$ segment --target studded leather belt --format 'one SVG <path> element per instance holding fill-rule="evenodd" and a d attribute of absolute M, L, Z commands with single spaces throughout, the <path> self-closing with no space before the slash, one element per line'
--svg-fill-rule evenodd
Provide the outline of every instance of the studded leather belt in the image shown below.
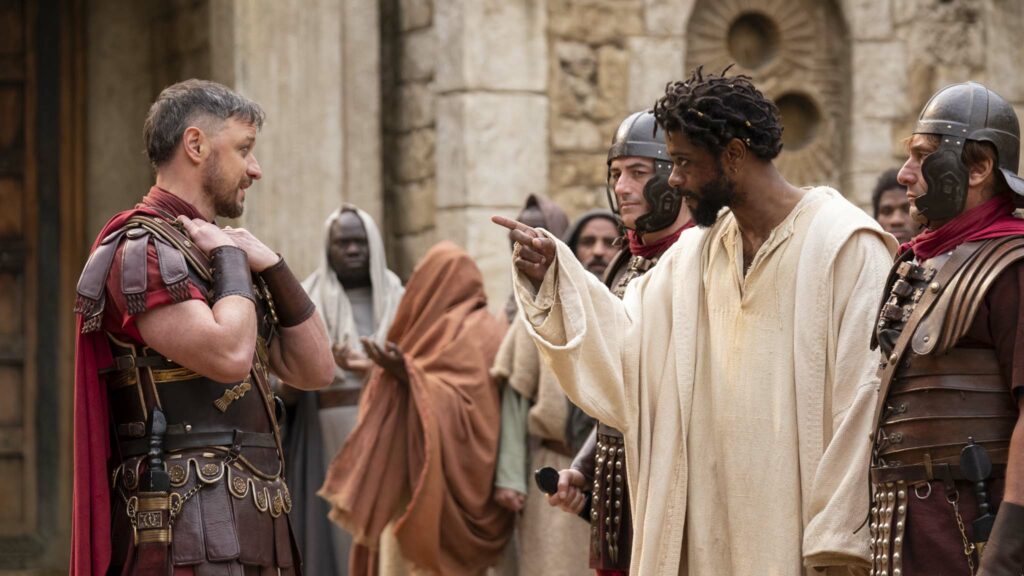
<path fill-rule="evenodd" d="M 241 448 L 249 447 L 264 448 L 276 448 L 277 444 L 273 433 L 246 432 L 234 430 L 211 432 L 184 432 L 178 433 L 168 432 L 163 439 L 163 451 L 170 451 L 213 446 L 222 446 L 226 447 L 237 446 Z M 146 454 L 149 449 L 149 438 L 139 438 L 130 440 L 120 440 L 121 457 L 126 458 Z"/>

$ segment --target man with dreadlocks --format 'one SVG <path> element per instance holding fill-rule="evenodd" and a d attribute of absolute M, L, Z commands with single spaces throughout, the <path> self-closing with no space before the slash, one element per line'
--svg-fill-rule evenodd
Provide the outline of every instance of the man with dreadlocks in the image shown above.
<path fill-rule="evenodd" d="M 654 110 L 674 166 L 668 183 L 681 190 L 699 228 L 686 231 L 650 273 L 630 284 L 621 302 L 575 263 L 567 248 L 550 235 L 495 217 L 496 222 L 516 229 L 516 292 L 532 335 L 572 401 L 623 432 L 634 527 L 631 572 L 639 574 L 862 574 L 870 567 L 867 528 L 858 530 L 867 516 L 869 437 L 876 392 L 879 356 L 867 348 L 878 296 L 895 243 L 872 219 L 828 187 L 797 188 L 784 179 L 772 162 L 782 148 L 778 109 L 744 76 L 704 75 L 699 67 L 687 81 L 670 83 Z"/>

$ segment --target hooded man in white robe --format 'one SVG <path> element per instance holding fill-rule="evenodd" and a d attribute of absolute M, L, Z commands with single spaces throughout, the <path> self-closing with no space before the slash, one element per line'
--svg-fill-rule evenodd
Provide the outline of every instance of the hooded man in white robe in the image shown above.
<path fill-rule="evenodd" d="M 304 393 L 294 399 L 294 408 L 286 440 L 287 474 L 299 514 L 293 513 L 291 519 L 303 556 L 306 574 L 347 575 L 351 536 L 337 525 L 328 521 L 326 503 L 315 495 L 325 478 L 326 466 L 338 452 L 357 422 L 358 404 L 363 384 L 372 363 L 366 356 L 360 338 L 368 338 L 383 345 L 404 291 L 399 278 L 387 268 L 384 245 L 376 224 L 366 212 L 347 204 L 329 215 L 324 225 L 325 245 L 320 266 L 302 283 L 325 323 L 336 360 L 334 383 L 317 393 Z"/>
<path fill-rule="evenodd" d="M 828 187 L 798 188 L 785 181 L 772 162 L 782 148 L 778 109 L 743 76 L 703 75 L 699 68 L 687 81 L 670 84 L 654 109 L 674 164 L 669 183 L 682 191 L 698 227 L 685 232 L 651 272 L 629 286 L 621 302 L 577 264 L 566 246 L 547 234 L 495 216 L 495 222 L 515 229 L 516 294 L 528 328 L 570 399 L 591 415 L 623 431 L 634 524 L 631 573 L 647 575 L 728 575 L 865 574 L 869 564 L 867 517 L 869 438 L 877 388 L 878 356 L 867 348 L 879 295 L 896 242 L 869 217 Z M 563 499 L 571 502 L 574 489 L 561 478 L 559 490 Z"/>

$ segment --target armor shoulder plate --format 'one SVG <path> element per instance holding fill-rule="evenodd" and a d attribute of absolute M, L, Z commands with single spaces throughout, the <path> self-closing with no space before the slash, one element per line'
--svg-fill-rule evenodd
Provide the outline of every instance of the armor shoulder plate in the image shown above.
<path fill-rule="evenodd" d="M 950 281 L 945 287 L 934 287 L 945 291 L 915 332 L 911 345 L 914 353 L 921 355 L 947 352 L 965 335 L 972 324 L 979 306 L 987 292 L 998 277 L 1008 268 L 1024 258 L 1024 236 L 1009 236 L 984 241 L 983 245 Z"/>
<path fill-rule="evenodd" d="M 107 283 L 115 257 L 121 254 L 120 285 L 130 316 L 146 311 L 146 295 L 149 288 L 149 262 L 151 246 L 156 258 L 160 278 L 175 303 L 189 299 L 189 266 L 184 248 L 192 246 L 190 242 L 181 243 L 173 238 L 168 238 L 167 228 L 173 230 L 173 226 L 154 216 L 137 214 L 130 217 L 122 227 L 108 234 L 90 255 L 78 282 L 75 312 L 83 316 L 82 332 L 97 331 L 102 323 Z"/>

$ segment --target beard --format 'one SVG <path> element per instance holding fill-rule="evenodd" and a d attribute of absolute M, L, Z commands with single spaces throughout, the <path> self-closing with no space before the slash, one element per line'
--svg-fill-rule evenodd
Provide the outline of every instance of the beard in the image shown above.
<path fill-rule="evenodd" d="M 698 193 L 687 190 L 682 190 L 683 196 L 696 200 L 696 205 L 691 208 L 691 216 L 698 227 L 709 228 L 716 223 L 720 212 L 723 208 L 731 205 L 735 198 L 735 183 L 725 176 L 724 170 L 719 169 L 715 178 L 700 187 Z"/>
<path fill-rule="evenodd" d="M 239 199 L 238 194 L 239 188 L 247 187 L 252 182 L 248 178 L 235 182 L 223 175 L 216 150 L 210 157 L 203 171 L 202 180 L 202 188 L 204 195 L 211 199 L 217 216 L 228 218 L 238 218 L 243 214 L 244 208 L 243 201 Z"/>
<path fill-rule="evenodd" d="M 585 264 L 585 268 L 590 272 L 601 278 L 608 265 L 608 263 L 603 257 L 595 257 Z"/>

